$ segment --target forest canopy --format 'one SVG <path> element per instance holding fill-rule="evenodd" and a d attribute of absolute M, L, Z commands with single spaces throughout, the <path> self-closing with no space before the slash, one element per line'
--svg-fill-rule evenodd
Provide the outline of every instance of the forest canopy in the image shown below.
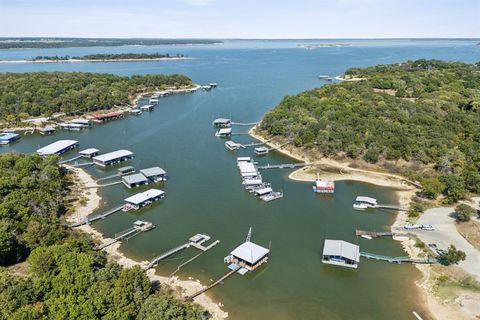
<path fill-rule="evenodd" d="M 286 96 L 262 121 L 260 128 L 270 136 L 278 136 L 293 140 L 296 147 L 316 152 L 319 156 L 332 157 L 343 155 L 353 159 L 361 159 L 370 163 L 380 164 L 386 161 L 396 161 L 400 159 L 434 169 L 433 176 L 418 176 L 420 180 L 428 178 L 437 190 L 439 185 L 450 201 L 455 201 L 463 197 L 466 191 L 480 192 L 480 64 L 470 64 L 432 60 L 416 60 L 398 64 L 380 65 L 367 68 L 353 68 L 346 71 L 346 75 L 367 79 L 363 81 L 344 82 L 325 86 L 293 96 Z"/>
<path fill-rule="evenodd" d="M 142 60 L 155 59 L 182 58 L 186 56 L 183 54 L 178 54 L 172 55 L 168 53 L 164 54 L 156 53 L 120 53 L 116 54 L 93 54 L 82 56 L 38 56 L 30 60 L 32 61 L 45 60 L 53 61 L 62 60 L 100 60 L 98 61 L 107 60 Z"/>
<path fill-rule="evenodd" d="M 168 75 L 161 74 L 141 75 L 136 75 L 129 77 L 109 74 L 78 72 L 35 72 L 31 73 L 0 73 L 0 119 L 7 120 L 23 115 L 24 117 L 45 115 L 49 116 L 57 112 L 64 112 L 68 114 L 76 114 L 104 109 L 109 109 L 114 106 L 129 104 L 134 97 L 139 93 L 163 89 L 169 87 L 183 87 L 192 85 L 191 79 L 185 76 L 176 74 Z"/>

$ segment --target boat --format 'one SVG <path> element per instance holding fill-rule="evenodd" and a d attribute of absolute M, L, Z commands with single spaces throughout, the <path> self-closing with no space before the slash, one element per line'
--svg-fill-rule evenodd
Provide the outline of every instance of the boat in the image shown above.
<path fill-rule="evenodd" d="M 135 115 L 139 115 L 143 112 L 141 110 L 134 108 L 136 109 L 131 109 L 129 112 L 130 114 Z"/>
<path fill-rule="evenodd" d="M 371 240 L 374 238 L 372 236 L 368 235 L 361 235 L 361 237 L 365 239 Z"/>
<path fill-rule="evenodd" d="M 354 209 L 359 210 L 364 210 L 368 208 L 369 207 L 365 204 L 361 203 L 354 203 L 353 206 Z"/>
<path fill-rule="evenodd" d="M 405 226 L 404 224 L 404 229 L 409 230 L 413 230 L 421 228 L 421 225 L 413 224 L 406 224 Z"/>
<path fill-rule="evenodd" d="M 324 180 L 320 178 L 318 172 L 317 174 L 317 178 L 315 182 L 315 184 L 312 188 L 314 193 L 327 193 L 331 194 L 334 193 L 335 189 L 335 186 L 334 181 L 326 180 Z"/>
<path fill-rule="evenodd" d="M 353 204 L 353 208 L 357 210 L 362 210 L 370 208 L 376 208 L 378 205 L 377 200 L 374 198 L 362 196 L 357 196 L 355 201 Z"/>
<path fill-rule="evenodd" d="M 435 228 L 431 225 L 422 225 L 421 228 L 421 230 L 430 231 L 435 231 Z"/>
<path fill-rule="evenodd" d="M 264 155 L 268 154 L 269 150 L 268 148 L 261 146 L 262 147 L 257 147 L 254 149 L 254 153 L 257 155 Z"/>
<path fill-rule="evenodd" d="M 330 78 L 330 76 L 326 75 L 319 75 L 318 78 L 324 80 Z"/>
<path fill-rule="evenodd" d="M 269 192 L 271 193 L 258 197 L 261 199 L 266 202 L 269 202 L 274 200 L 279 199 L 283 197 L 283 193 L 281 192 Z"/>

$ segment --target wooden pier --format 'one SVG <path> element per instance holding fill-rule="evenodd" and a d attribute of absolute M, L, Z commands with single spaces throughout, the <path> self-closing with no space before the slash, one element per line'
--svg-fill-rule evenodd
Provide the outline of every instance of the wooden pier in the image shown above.
<path fill-rule="evenodd" d="M 83 221 L 75 223 L 66 226 L 72 228 L 87 224 L 91 224 L 90 223 L 100 219 L 103 219 L 110 215 L 119 211 L 123 208 L 123 205 L 121 205 L 103 213 L 96 215 L 90 218 L 91 217 L 86 217 Z"/>
<path fill-rule="evenodd" d="M 416 259 L 414 258 L 410 258 L 409 256 L 397 257 L 387 256 L 381 255 L 365 252 L 360 252 L 360 256 L 368 259 L 372 259 L 390 262 L 391 263 L 399 263 L 397 264 L 406 263 L 427 264 L 433 264 L 438 263 L 438 260 L 434 258 L 429 256 L 423 259 L 421 258 Z"/>
<path fill-rule="evenodd" d="M 207 235 L 203 234 L 198 234 L 191 237 L 187 242 L 169 250 L 163 253 L 155 258 L 144 267 L 145 271 L 150 269 L 156 266 L 160 262 L 170 256 L 184 249 L 188 248 L 192 246 L 204 252 L 210 249 L 216 245 L 221 241 L 217 240 L 213 242 L 213 243 L 206 247 L 202 245 L 211 239 L 211 237 Z"/>
<path fill-rule="evenodd" d="M 262 169 L 260 170 L 269 169 L 283 169 L 287 168 L 288 169 L 292 169 L 300 167 L 308 166 L 310 164 L 306 163 L 289 163 L 285 164 L 281 164 L 273 165 L 268 164 L 263 166 L 257 166 L 257 169 Z"/>
<path fill-rule="evenodd" d="M 212 288 L 221 283 L 229 277 L 238 271 L 238 270 L 242 268 L 239 266 L 236 268 L 231 270 L 227 273 L 218 279 L 210 285 L 191 295 L 186 297 L 185 299 L 186 301 L 190 301 L 194 299 L 196 297 Z"/>

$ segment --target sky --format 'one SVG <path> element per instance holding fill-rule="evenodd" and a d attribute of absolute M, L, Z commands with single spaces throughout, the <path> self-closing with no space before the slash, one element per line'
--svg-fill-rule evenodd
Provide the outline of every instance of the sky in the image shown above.
<path fill-rule="evenodd" d="M 44 36 L 71 37 L 125 37 L 178 38 L 383 38 L 448 37 L 480 38 L 480 0 L 279 0 L 63 0 L 0 0 L 0 37 Z"/>

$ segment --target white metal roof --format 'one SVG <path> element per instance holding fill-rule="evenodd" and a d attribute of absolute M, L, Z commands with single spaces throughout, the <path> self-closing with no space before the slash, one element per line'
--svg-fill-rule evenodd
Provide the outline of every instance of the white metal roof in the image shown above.
<path fill-rule="evenodd" d="M 231 128 L 222 128 L 218 130 L 218 134 L 222 135 L 223 134 L 229 134 L 233 131 L 232 130 Z"/>
<path fill-rule="evenodd" d="M 239 143 L 237 143 L 233 141 L 229 140 L 230 141 L 226 141 L 225 144 L 226 145 L 228 145 L 234 147 L 238 146 L 238 147 L 242 145 Z"/>
<path fill-rule="evenodd" d="M 237 157 L 237 163 L 244 162 L 249 162 L 251 161 L 251 157 Z"/>
<path fill-rule="evenodd" d="M 326 239 L 324 243 L 323 255 L 334 256 L 340 256 L 354 261 L 359 262 L 360 259 L 359 246 L 350 243 L 342 240 L 332 240 Z"/>
<path fill-rule="evenodd" d="M 65 127 L 69 128 L 67 127 L 76 128 L 82 128 L 85 126 L 83 125 L 78 123 L 70 122 L 66 123 L 60 123 L 59 126 L 61 127 Z"/>
<path fill-rule="evenodd" d="M 80 151 L 79 152 L 80 155 L 89 155 L 99 152 L 99 150 L 95 148 L 90 148 Z"/>
<path fill-rule="evenodd" d="M 131 184 L 135 184 L 144 182 L 148 182 L 148 179 L 141 173 L 135 173 L 135 174 L 124 176 L 122 178 L 126 183 Z"/>
<path fill-rule="evenodd" d="M 236 257 L 248 262 L 251 264 L 255 264 L 257 262 L 270 252 L 269 250 L 254 243 L 247 241 L 232 251 L 231 254 Z"/>
<path fill-rule="evenodd" d="M 70 123 L 75 123 L 84 125 L 88 125 L 90 124 L 90 120 L 84 119 L 75 119 L 67 122 Z"/>
<path fill-rule="evenodd" d="M 147 177 L 152 177 L 157 176 L 164 175 L 167 173 L 163 169 L 157 166 L 158 167 L 153 167 L 140 170 L 141 173 Z"/>
<path fill-rule="evenodd" d="M 215 119 L 214 122 L 215 123 L 230 123 L 231 121 L 230 119 L 224 118 L 217 118 L 219 119 Z"/>
<path fill-rule="evenodd" d="M 263 179 L 244 179 L 243 182 L 243 184 L 248 186 L 249 185 L 259 185 L 263 183 L 262 180 Z"/>
<path fill-rule="evenodd" d="M 164 191 L 156 189 L 151 189 L 144 192 L 136 194 L 132 196 L 125 199 L 123 200 L 126 202 L 138 205 L 146 201 L 164 194 Z"/>
<path fill-rule="evenodd" d="M 72 140 L 59 140 L 55 142 L 37 150 L 37 153 L 41 155 L 49 155 L 59 153 L 65 149 L 70 147 L 76 144 L 78 144 L 78 141 Z"/>
<path fill-rule="evenodd" d="M 356 198 L 356 202 L 365 202 L 370 203 L 375 205 L 377 204 L 377 200 L 374 198 L 362 196 L 357 196 Z"/>
<path fill-rule="evenodd" d="M 272 192 L 273 192 L 272 188 L 268 187 L 264 188 L 263 188 L 255 191 L 255 194 L 259 195 L 263 195 L 268 194 Z"/>
<path fill-rule="evenodd" d="M 133 154 L 131 151 L 127 150 L 118 150 L 113 152 L 112 152 L 97 156 L 92 159 L 95 160 L 102 162 L 105 162 L 128 156 L 132 156 Z"/>

